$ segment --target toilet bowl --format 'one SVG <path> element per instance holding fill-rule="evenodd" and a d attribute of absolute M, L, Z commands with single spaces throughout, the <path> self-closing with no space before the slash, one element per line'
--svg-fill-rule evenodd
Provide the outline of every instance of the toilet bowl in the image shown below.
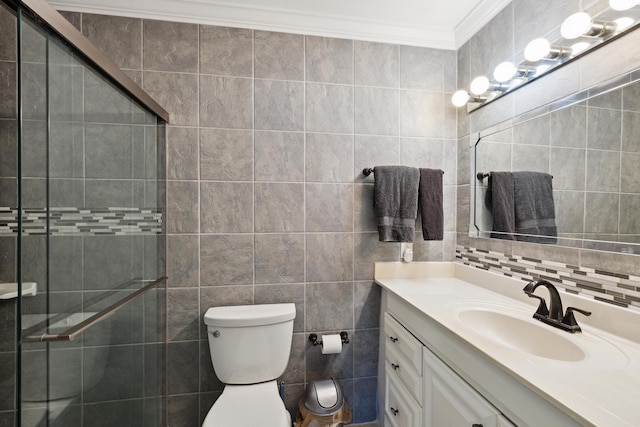
<path fill-rule="evenodd" d="M 227 385 L 223 392 L 207 415 L 203 423 L 202 427 L 254 427 L 258 426 L 273 427 L 291 427 L 292 423 L 290 414 L 286 409 L 279 395 L 276 380 L 252 385 Z"/>
<path fill-rule="evenodd" d="M 284 304 L 271 304 L 217 307 L 209 308 L 205 314 L 204 319 L 207 329 L 210 352 L 215 373 L 225 385 L 222 395 L 216 401 L 205 418 L 202 427 L 291 427 L 291 418 L 281 399 L 276 381 L 285 371 L 289 358 L 295 314 L 295 306 L 292 302 Z"/>

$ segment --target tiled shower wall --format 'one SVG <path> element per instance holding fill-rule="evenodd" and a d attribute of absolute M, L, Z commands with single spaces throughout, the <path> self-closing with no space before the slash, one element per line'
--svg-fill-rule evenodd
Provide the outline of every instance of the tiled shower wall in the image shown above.
<path fill-rule="evenodd" d="M 17 349 L 16 330 L 17 306 L 15 298 L 10 300 L 0 300 L 0 427 L 14 427 L 16 406 L 16 367 Z M 17 123 L 17 97 L 11 95 L 11 90 L 7 96 L 3 96 L 0 102 L 0 138 L 3 155 L 0 164 L 0 177 L 14 177 L 10 179 L 0 179 L 0 206 L 14 206 L 17 198 L 17 189 L 15 184 L 16 166 L 14 161 L 7 155 L 8 148 L 15 146 Z M 0 87 L 9 88 L 15 87 L 17 70 L 15 50 L 6 47 L 12 43 L 15 47 L 15 38 L 16 18 L 5 11 L 4 5 L 0 5 L 0 38 L 6 42 L 0 43 Z M 0 236 L 0 265 L 5 266 L 10 265 L 10 268 L 0 268 L 0 282 L 16 282 L 15 258 L 16 236 Z"/>
<path fill-rule="evenodd" d="M 290 363 L 284 376 L 288 406 L 294 414 L 306 381 L 335 377 L 341 382 L 357 423 L 375 420 L 380 290 L 373 282 L 373 262 L 399 260 L 400 244 L 378 242 L 372 203 L 373 176 L 364 178 L 361 169 L 387 163 L 444 169 L 445 241 L 425 242 L 417 232 L 414 252 L 417 260 L 453 260 L 455 242 L 456 114 L 449 101 L 455 82 L 456 52 L 366 42 L 128 18 L 69 13 L 64 15 L 172 114 L 168 135 L 168 274 L 170 278 L 169 303 L 169 425 L 198 426 L 223 387 L 213 374 L 202 316 L 211 305 L 296 302 L 297 310 Z M 335 332 L 346 330 L 352 339 L 339 355 L 324 356 L 307 342 L 309 333 Z"/>
<path fill-rule="evenodd" d="M 469 237 L 471 196 L 470 157 L 470 148 L 477 139 L 477 132 L 535 109 L 549 102 L 603 83 L 640 68 L 640 31 L 636 30 L 619 39 L 480 109 L 468 114 L 462 109 L 458 109 L 458 134 L 457 247 L 461 260 L 505 274 L 510 274 L 521 269 L 523 260 L 528 274 L 537 277 L 541 275 L 571 291 L 583 293 L 634 309 L 639 295 L 635 280 L 640 274 L 640 265 L 637 255 L 509 241 Z M 607 1 L 549 0 L 534 2 L 526 0 L 514 0 L 458 50 L 458 88 L 467 87 L 474 77 L 481 74 L 490 75 L 497 64 L 507 60 L 518 62 L 527 43 L 534 38 L 545 36 L 554 39 L 559 36 L 559 27 L 564 19 L 581 8 L 594 15 L 609 6 Z M 604 204 L 593 204 L 590 215 L 606 216 L 608 207 Z M 564 124 L 567 128 L 575 128 L 576 123 L 567 120 Z M 608 124 L 600 123 L 596 130 L 604 130 Z M 560 173 L 569 174 L 565 167 Z M 592 182 L 588 185 L 603 185 Z"/>
<path fill-rule="evenodd" d="M 164 237 L 156 234 L 161 231 L 162 215 L 155 203 L 159 190 L 156 179 L 156 122 L 123 97 L 88 68 L 72 59 L 72 54 L 53 41 L 48 45 L 46 36 L 24 21 L 19 25 L 23 35 L 21 48 L 22 144 L 17 143 L 16 17 L 2 3 L 0 10 L 0 145 L 3 149 L 0 170 L 0 282 L 16 282 L 18 270 L 24 282 L 37 282 L 38 294 L 24 299 L 18 312 L 15 300 L 0 301 L 0 426 L 15 425 L 15 411 L 21 404 L 16 391 L 19 382 L 23 401 L 22 426 L 40 425 L 46 414 L 45 393 L 79 389 L 90 383 L 96 387 L 78 395 L 55 422 L 67 425 L 97 425 L 118 422 L 104 414 L 118 413 L 135 425 L 159 425 L 162 414 L 165 303 L 163 291 L 151 291 L 92 328 L 87 337 L 81 336 L 71 343 L 57 343 L 47 346 L 29 339 L 23 340 L 20 354 L 16 353 L 18 315 L 23 315 L 23 327 L 46 314 L 96 312 L 131 293 L 132 279 L 153 279 L 164 275 Z M 20 160 L 23 216 L 21 242 L 17 244 L 18 164 Z M 103 376 L 98 368 L 90 372 L 91 362 L 101 356 L 109 361 Z M 47 225 L 45 206 L 50 206 L 50 221 Z M 18 357 L 22 358 L 21 371 L 16 363 Z M 48 100 L 54 108 L 48 111 Z"/>

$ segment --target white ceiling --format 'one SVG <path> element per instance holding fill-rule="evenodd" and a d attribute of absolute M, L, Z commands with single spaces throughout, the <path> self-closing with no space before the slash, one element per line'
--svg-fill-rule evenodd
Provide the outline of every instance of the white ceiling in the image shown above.
<path fill-rule="evenodd" d="M 59 10 L 94 13 L 208 24 L 344 38 L 404 44 L 445 49 L 457 49 L 511 1 L 508 0 L 280 0 L 49 0 L 50 4 Z"/>

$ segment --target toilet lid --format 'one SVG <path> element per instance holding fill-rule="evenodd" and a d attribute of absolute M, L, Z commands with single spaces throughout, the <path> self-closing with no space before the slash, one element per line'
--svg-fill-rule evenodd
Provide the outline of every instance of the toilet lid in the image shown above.
<path fill-rule="evenodd" d="M 254 427 L 258 426 L 273 427 L 291 427 L 291 418 L 282 401 L 278 392 L 276 381 L 270 381 L 265 383 L 249 385 L 227 385 L 221 395 L 210 410 L 205 419 L 202 427 Z"/>

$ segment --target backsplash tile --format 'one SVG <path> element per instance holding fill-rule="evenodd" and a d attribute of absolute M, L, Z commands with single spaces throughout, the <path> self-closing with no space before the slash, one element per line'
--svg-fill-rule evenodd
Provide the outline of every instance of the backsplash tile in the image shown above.
<path fill-rule="evenodd" d="M 509 255 L 494 251 L 464 246 L 456 246 L 456 259 L 464 264 L 491 271 L 510 277 L 519 278 L 525 281 L 544 279 L 549 281 L 571 293 L 577 294 L 600 301 L 631 309 L 640 311 L 640 276 L 632 275 L 539 259 L 518 255 Z"/>

